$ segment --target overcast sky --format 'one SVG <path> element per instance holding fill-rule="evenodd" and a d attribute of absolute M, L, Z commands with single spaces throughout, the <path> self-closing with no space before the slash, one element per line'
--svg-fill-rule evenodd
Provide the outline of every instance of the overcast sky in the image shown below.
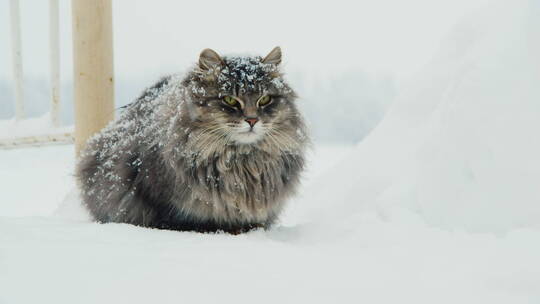
<path fill-rule="evenodd" d="M 218 1 L 113 0 L 115 52 L 115 70 L 117 78 L 128 79 L 140 79 L 155 78 L 164 73 L 183 70 L 196 59 L 201 49 L 210 47 L 221 53 L 244 53 L 265 54 L 278 44 L 283 47 L 285 65 L 298 70 L 336 73 L 350 69 L 361 69 L 371 73 L 385 73 L 395 76 L 399 83 L 407 79 L 427 61 L 436 49 L 444 34 L 449 31 L 459 18 L 484 5 L 491 0 L 464 0 L 442 1 L 427 0 L 303 1 L 278 0 L 268 1 L 236 0 Z M 30 77 L 48 77 L 48 1 L 38 0 L 21 0 L 21 8 L 24 73 Z M 0 79 L 11 80 L 11 66 L 9 13 L 9 1 L 1 0 L 0 5 L 0 44 Z M 70 1 L 61 0 L 62 82 L 70 82 L 72 73 Z"/>

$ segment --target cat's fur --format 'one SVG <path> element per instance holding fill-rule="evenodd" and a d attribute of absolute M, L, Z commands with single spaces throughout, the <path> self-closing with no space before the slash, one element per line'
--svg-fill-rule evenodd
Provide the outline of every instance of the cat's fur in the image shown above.
<path fill-rule="evenodd" d="M 285 81 L 280 71 L 281 50 L 277 47 L 266 57 L 222 57 L 208 48 L 201 53 L 198 64 L 184 76 L 175 75 L 164 78 L 147 90 L 134 102 L 126 107 L 122 114 L 88 142 L 77 163 L 76 174 L 84 203 L 96 221 L 127 223 L 143 226 L 178 230 L 244 232 L 256 227 L 268 227 L 275 222 L 287 199 L 296 191 L 304 164 L 304 152 L 308 140 L 303 120 L 295 104 L 296 94 Z M 235 96 L 241 101 L 236 108 L 224 104 L 223 96 Z M 265 95 L 273 96 L 271 103 L 265 107 L 257 107 L 258 98 Z M 245 118 L 256 118 L 260 121 L 250 128 Z"/>

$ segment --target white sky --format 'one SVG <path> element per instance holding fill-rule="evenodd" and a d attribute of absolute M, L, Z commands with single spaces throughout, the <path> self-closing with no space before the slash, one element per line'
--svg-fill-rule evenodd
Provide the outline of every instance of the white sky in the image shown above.
<path fill-rule="evenodd" d="M 349 69 L 361 69 L 375 73 L 387 73 L 395 76 L 399 82 L 407 79 L 425 63 L 436 49 L 441 39 L 461 17 L 480 7 L 492 0 L 464 0 L 442 1 L 426 0 L 302 1 L 280 0 L 266 1 L 234 0 L 220 1 L 114 0 L 115 71 L 117 78 L 130 79 L 155 78 L 164 73 L 182 70 L 197 59 L 197 55 L 203 48 L 210 47 L 221 53 L 233 52 L 263 54 L 278 44 L 283 47 L 285 63 L 297 70 L 325 72 L 337 72 Z M 48 77 L 48 1 L 38 0 L 21 0 L 21 9 L 24 70 L 25 75 L 32 77 Z M 0 79 L 11 79 L 11 65 L 9 15 L 9 1 L 0 1 Z M 72 68 L 70 1 L 61 0 L 62 82 L 70 81 Z"/>

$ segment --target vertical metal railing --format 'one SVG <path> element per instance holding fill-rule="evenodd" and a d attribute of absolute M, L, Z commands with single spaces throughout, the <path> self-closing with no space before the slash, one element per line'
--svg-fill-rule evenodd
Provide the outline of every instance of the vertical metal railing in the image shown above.
<path fill-rule="evenodd" d="M 60 94 L 60 52 L 59 29 L 59 5 L 58 0 L 49 0 L 49 29 L 50 71 L 51 97 L 50 110 L 51 122 L 53 126 L 59 126 Z M 16 121 L 24 120 L 25 114 L 24 86 L 23 84 L 23 67 L 21 39 L 20 11 L 19 0 L 10 0 L 11 35 L 12 45 L 12 61 L 15 103 L 15 117 Z"/>
<path fill-rule="evenodd" d="M 53 126 L 58 127 L 59 125 L 60 97 L 60 52 L 59 29 L 59 7 L 58 0 L 50 0 L 49 11 L 49 32 L 50 44 L 49 42 L 50 50 L 50 71 L 51 93 L 51 99 L 50 110 L 51 122 Z"/>
<path fill-rule="evenodd" d="M 112 0 L 72 0 L 72 16 L 74 59 L 74 88 L 76 151 L 80 151 L 89 136 L 97 132 L 114 117 L 113 41 L 112 36 Z M 51 96 L 50 107 L 50 120 L 53 127 L 59 127 L 60 93 L 60 52 L 59 29 L 59 0 L 49 0 L 49 23 L 50 73 Z M 15 119 L 18 125 L 24 119 L 23 66 L 21 47 L 21 29 L 19 0 L 10 0 L 13 74 L 15 97 Z M 74 141 L 73 132 L 64 128 L 47 128 L 44 134 L 29 134 L 24 137 L 12 138 L 0 138 L 0 148 L 7 148 L 25 145 L 38 145 L 53 142 L 69 143 Z"/>
<path fill-rule="evenodd" d="M 14 85 L 15 107 L 15 118 L 17 122 L 24 118 L 24 109 L 23 74 L 22 61 L 21 38 L 20 15 L 19 0 L 10 0 L 11 35 L 12 47 L 12 59 L 13 77 Z"/>
<path fill-rule="evenodd" d="M 60 55 L 59 4 L 59 0 L 49 0 L 49 19 L 50 81 L 51 91 L 49 112 L 51 125 L 54 127 L 60 127 L 60 122 L 59 116 L 60 110 Z M 13 84 L 15 101 L 15 121 L 19 124 L 25 117 L 25 107 L 23 77 L 23 63 L 21 41 L 21 28 L 19 0 L 10 0 L 10 9 L 12 52 Z M 24 145 L 36 145 L 54 142 L 61 143 L 66 143 L 73 142 L 73 136 L 71 132 L 59 129 L 53 133 L 48 129 L 49 134 L 36 134 L 18 138 L 0 139 L 0 148 L 6 148 Z"/>

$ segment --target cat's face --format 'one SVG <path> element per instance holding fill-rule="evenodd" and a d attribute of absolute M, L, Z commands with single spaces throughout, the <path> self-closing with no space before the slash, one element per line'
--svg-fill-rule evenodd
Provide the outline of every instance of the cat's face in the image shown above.
<path fill-rule="evenodd" d="M 275 48 L 266 58 L 256 57 L 221 57 L 212 50 L 206 49 L 201 54 L 198 67 L 184 82 L 187 88 L 190 116 L 194 123 L 204 135 L 212 140 L 223 143 L 241 145 L 254 145 L 265 140 L 274 142 L 278 145 L 289 146 L 294 144 L 297 139 L 298 128 L 303 128 L 302 122 L 294 103 L 295 93 L 284 80 L 279 70 L 279 65 L 281 61 L 281 52 L 279 48 Z"/>

